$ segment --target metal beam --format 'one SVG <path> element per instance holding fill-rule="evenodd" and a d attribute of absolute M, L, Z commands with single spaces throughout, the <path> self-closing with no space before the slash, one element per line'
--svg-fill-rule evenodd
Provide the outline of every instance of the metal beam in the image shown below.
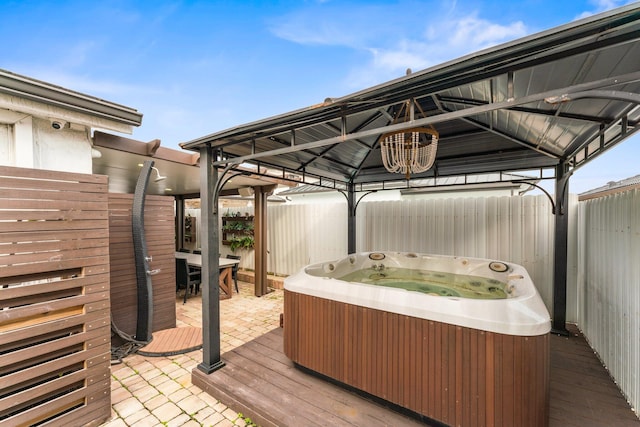
<path fill-rule="evenodd" d="M 499 136 L 507 140 L 515 143 L 526 148 L 537 152 L 551 158 L 558 159 L 560 156 L 556 154 L 542 149 L 534 144 L 519 139 L 504 132 L 497 130 L 492 126 L 490 126 L 478 121 L 467 117 L 461 119 L 481 129 Z"/>
<path fill-rule="evenodd" d="M 612 120 L 602 117 L 568 113 L 563 113 L 556 110 L 542 110 L 537 108 L 521 107 L 515 107 L 508 110 L 512 111 L 547 116 L 559 117 L 559 118 L 583 121 L 590 123 L 597 123 L 608 122 Z M 485 105 L 489 103 L 488 101 L 437 95 L 438 99 L 443 103 L 470 106 Z M 451 111 L 451 109 L 447 109 L 447 111 Z"/>
<path fill-rule="evenodd" d="M 610 100 L 617 100 L 631 103 L 640 104 L 640 94 L 629 92 L 610 90 L 586 90 L 584 91 L 572 91 L 561 95 L 545 98 L 545 102 L 552 104 L 563 103 L 579 99 L 592 98 L 598 98 Z"/>
<path fill-rule="evenodd" d="M 622 140 L 634 132 L 628 133 L 628 114 L 632 112 L 640 103 L 640 94 L 618 91 L 592 90 L 565 94 L 555 97 L 545 99 L 545 102 L 556 104 L 569 102 L 575 100 L 589 98 L 597 98 L 627 102 L 635 105 L 627 108 L 617 117 L 602 127 L 600 131 L 592 138 L 576 147 L 569 147 L 568 150 L 567 160 L 575 157 L 582 148 L 588 146 L 595 138 L 600 137 L 609 129 L 615 126 L 619 123 L 622 125 L 622 130 L 620 135 Z M 605 144 L 601 144 L 603 149 Z"/>

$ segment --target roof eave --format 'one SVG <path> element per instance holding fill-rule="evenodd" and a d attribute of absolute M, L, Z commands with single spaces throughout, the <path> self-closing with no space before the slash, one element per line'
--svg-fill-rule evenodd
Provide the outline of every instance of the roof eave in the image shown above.
<path fill-rule="evenodd" d="M 45 104 L 54 106 L 91 115 L 131 126 L 140 126 L 142 122 L 142 114 L 135 109 L 97 98 L 24 76 L 0 69 L 0 92 Z"/>

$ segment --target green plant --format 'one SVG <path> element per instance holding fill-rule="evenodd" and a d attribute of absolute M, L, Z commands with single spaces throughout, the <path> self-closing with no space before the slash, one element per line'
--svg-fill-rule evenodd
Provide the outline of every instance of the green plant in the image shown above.
<path fill-rule="evenodd" d="M 229 241 L 230 249 L 233 253 L 237 248 L 249 249 L 253 248 L 254 244 L 254 240 L 252 236 L 236 237 L 235 236 Z"/>
<path fill-rule="evenodd" d="M 251 420 L 252 419 L 248 417 L 243 415 L 242 413 L 238 413 L 238 419 L 242 419 L 244 422 L 246 427 L 247 426 L 257 426 L 255 427 L 259 426 Z"/>
<path fill-rule="evenodd" d="M 250 249 L 253 248 L 254 244 L 254 240 L 252 236 L 246 236 L 242 238 L 241 239 L 242 247 L 246 249 Z"/>
<path fill-rule="evenodd" d="M 235 237 L 229 240 L 230 251 L 235 252 L 237 248 L 238 248 L 242 245 L 241 244 L 240 238 L 237 238 Z"/>
<path fill-rule="evenodd" d="M 243 230 L 244 228 L 244 223 L 242 222 L 230 221 L 223 226 L 223 230 L 229 231 L 236 230 Z"/>

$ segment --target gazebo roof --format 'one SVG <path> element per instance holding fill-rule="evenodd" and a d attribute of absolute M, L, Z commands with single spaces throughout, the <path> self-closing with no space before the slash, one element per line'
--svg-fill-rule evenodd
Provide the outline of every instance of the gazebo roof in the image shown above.
<path fill-rule="evenodd" d="M 341 189 L 353 184 L 358 188 L 375 183 L 382 186 L 404 180 L 404 175 L 389 173 L 381 161 L 380 138 L 385 133 L 417 126 L 433 126 L 440 135 L 434 168 L 410 178 L 419 179 L 490 173 L 525 172 L 538 178 L 555 178 L 558 165 L 565 165 L 565 172 L 576 169 L 637 131 L 640 112 L 640 5 L 636 3 L 488 49 L 339 98 L 329 98 L 316 105 L 210 134 L 181 144 L 184 149 L 197 150 L 207 145 L 218 150 L 215 165 L 250 163 L 277 171 L 286 179 Z M 424 113 L 405 123 L 393 122 L 393 116 L 409 99 L 414 99 Z"/>

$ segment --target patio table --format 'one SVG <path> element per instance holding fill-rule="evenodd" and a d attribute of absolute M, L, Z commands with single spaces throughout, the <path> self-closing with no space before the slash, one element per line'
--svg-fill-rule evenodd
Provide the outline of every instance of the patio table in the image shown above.
<path fill-rule="evenodd" d="M 219 286 L 225 293 L 224 299 L 232 297 L 232 269 L 234 265 L 239 263 L 239 260 L 220 257 L 219 260 L 219 268 L 220 272 L 219 279 Z M 200 268 L 202 267 L 202 258 L 201 254 L 179 252 L 175 252 L 175 257 L 178 258 L 186 259 L 189 266 Z"/>

